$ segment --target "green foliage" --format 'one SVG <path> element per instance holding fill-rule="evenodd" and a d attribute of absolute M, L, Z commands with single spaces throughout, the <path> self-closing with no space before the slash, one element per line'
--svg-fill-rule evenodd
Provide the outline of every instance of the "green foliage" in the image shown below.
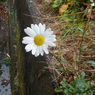
<path fill-rule="evenodd" d="M 91 64 L 95 69 L 95 61 L 89 60 L 85 62 L 87 63 L 85 64 Z"/>
<path fill-rule="evenodd" d="M 62 23 L 63 28 L 62 28 L 63 30 L 61 41 L 65 40 L 67 36 L 68 38 L 69 34 L 75 42 L 74 37 L 74 35 L 78 35 L 76 36 L 77 38 L 79 34 L 79 54 L 77 55 L 78 57 L 77 62 L 75 59 L 74 61 L 74 65 L 75 63 L 78 67 L 78 72 L 80 72 L 81 71 L 79 67 L 81 67 L 78 65 L 82 65 L 80 63 L 84 62 L 81 57 L 82 53 L 84 50 L 87 51 L 88 44 L 86 44 L 84 43 L 88 41 L 86 39 L 86 41 L 84 40 L 86 36 L 84 35 L 87 35 L 92 36 L 87 33 L 89 33 L 88 29 L 89 21 L 90 23 L 90 18 L 88 18 L 89 14 L 91 10 L 90 7 L 91 1 L 89 0 L 85 1 L 85 0 L 80 1 L 82 0 L 54 0 L 53 4 L 52 5 L 53 8 L 56 8 L 61 9 L 61 6 L 68 5 L 68 9 L 65 9 L 67 10 L 61 12 L 63 12 L 61 15 L 59 11 L 60 16 L 58 16 L 58 21 L 59 19 L 60 23 Z M 64 78 L 61 85 L 57 88 L 56 88 L 53 90 L 59 94 L 57 95 L 60 95 L 61 92 L 61 95 L 94 95 L 93 92 L 95 91 L 95 87 L 91 87 L 90 83 L 93 79 L 88 80 L 86 79 L 85 78 L 85 73 L 83 72 L 82 71 L 81 75 L 77 74 L 77 79 L 76 79 L 72 81 L 73 80 L 69 80 L 73 82 L 68 82 L 69 79 L 67 80 Z M 63 45 L 60 50 L 59 48 L 59 50 L 60 52 L 57 59 L 53 64 L 54 66 L 58 63 L 59 64 L 57 70 L 63 74 L 65 73 L 66 77 L 70 76 L 69 69 L 65 69 L 70 67 L 65 67 L 64 62 L 65 64 L 68 63 L 63 60 L 61 60 L 61 55 L 60 57 Z M 95 61 L 89 60 L 85 62 L 87 63 L 85 64 L 91 64 L 95 69 Z M 87 6 L 86 6 L 82 3 L 85 3 L 89 5 Z M 87 75 L 86 76 L 92 77 L 92 74 L 91 76 Z M 66 60 L 68 61 L 67 58 Z M 62 8 L 64 9 L 64 7 Z M 71 1 L 73 2 L 70 2 Z M 67 74 L 69 75 L 66 75 Z"/>
<path fill-rule="evenodd" d="M 53 8 L 59 7 L 62 2 L 62 0 L 55 0 L 52 5 Z"/>
<path fill-rule="evenodd" d="M 53 4 L 52 5 L 53 8 L 57 8 L 58 7 L 64 3 L 71 1 L 72 0 L 54 0 Z"/>
<path fill-rule="evenodd" d="M 80 27 L 77 28 L 83 33 L 85 31 Z"/>
<path fill-rule="evenodd" d="M 86 49 L 87 46 L 83 46 L 80 50 L 81 53 L 84 49 Z"/>
<path fill-rule="evenodd" d="M 52 64 L 54 65 L 59 62 L 66 63 L 68 62 L 64 59 L 63 60 L 57 61 L 56 61 Z"/>
<path fill-rule="evenodd" d="M 57 62 L 59 61 L 55 61 L 53 64 L 53 67 Z"/>
<path fill-rule="evenodd" d="M 5 61 L 7 62 L 4 62 L 8 65 L 11 65 L 11 57 L 7 56 L 9 57 L 6 57 Z"/>
<path fill-rule="evenodd" d="M 93 90 L 90 84 L 90 81 L 87 81 L 83 78 L 85 77 L 85 73 L 83 72 L 82 71 L 81 76 L 77 73 L 77 79 L 76 79 L 73 81 L 69 83 L 67 82 L 65 78 L 63 80 L 61 85 L 60 86 L 60 87 L 54 89 L 54 91 L 58 93 L 62 93 L 64 95 L 94 95 L 93 92 L 94 91 L 95 91 L 94 87 Z"/>
<path fill-rule="evenodd" d="M 77 18 L 81 18 L 81 17 L 84 18 L 84 12 L 83 13 L 76 14 L 77 12 L 80 12 L 83 11 L 83 6 L 81 2 L 81 0 L 74 0 L 73 2 L 72 0 L 54 0 L 54 1 L 52 5 L 53 8 L 58 8 L 59 9 L 60 6 L 62 5 L 65 5 L 68 4 L 69 2 L 72 2 L 69 5 L 68 9 L 66 11 L 63 12 L 63 16 L 66 15 L 67 15 L 66 18 L 68 18 L 67 20 L 68 20 L 68 22 L 71 22 L 71 21 L 76 21 Z M 82 2 L 85 2 L 85 0 L 82 0 Z M 62 16 L 63 20 L 65 19 Z M 73 14 L 73 15 L 69 15 L 69 14 Z M 82 19 L 80 19 L 80 22 Z M 84 20 L 86 20 L 86 18 Z M 88 8 L 88 9 L 90 9 Z M 88 6 L 89 7 L 89 6 Z"/>

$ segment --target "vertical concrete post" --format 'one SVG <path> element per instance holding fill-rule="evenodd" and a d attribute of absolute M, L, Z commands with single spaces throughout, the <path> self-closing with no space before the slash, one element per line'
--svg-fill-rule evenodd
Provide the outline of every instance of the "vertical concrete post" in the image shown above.
<path fill-rule="evenodd" d="M 14 29 L 16 29 L 15 36 L 13 34 L 12 28 L 10 28 L 10 45 L 11 49 L 12 61 L 14 65 L 12 65 L 11 70 L 14 70 L 11 76 L 12 76 L 12 88 L 15 90 L 15 84 L 14 85 L 13 83 L 15 83 L 15 77 L 17 76 L 18 78 L 18 84 L 19 95 L 49 95 L 53 95 L 54 94 L 53 89 L 51 82 L 52 81 L 51 76 L 49 70 L 45 70 L 44 67 L 47 67 L 46 57 L 44 56 L 35 57 L 30 53 L 32 52 L 26 53 L 24 47 L 26 46 L 21 43 L 22 42 L 22 38 L 27 35 L 24 32 L 24 28 L 29 27 L 33 22 L 33 24 L 36 23 L 36 24 L 40 22 L 38 20 L 27 16 L 23 14 L 26 14 L 31 15 L 31 14 L 35 15 L 36 13 L 37 12 L 35 7 L 34 6 L 30 6 L 32 7 L 30 11 L 29 7 L 28 2 L 27 0 L 14 0 L 15 2 L 13 7 L 15 19 L 15 26 L 13 27 L 17 27 Z M 9 0 L 9 6 L 12 6 L 12 0 Z M 13 90 L 13 95 L 18 95 L 18 94 L 15 94 L 15 91 L 14 92 Z M 15 56 L 14 52 L 15 50 L 16 55 L 16 57 L 12 57 Z M 10 27 L 12 27 L 12 24 L 13 23 L 8 23 L 11 24 Z M 16 72 L 16 76 L 13 74 Z M 14 62 L 14 60 L 16 60 L 15 63 Z M 12 20 L 12 18 L 9 19 Z M 14 40 L 14 41 L 12 40 L 13 38 Z M 15 49 L 14 48 L 15 46 Z M 15 66 L 17 67 L 14 67 Z"/>

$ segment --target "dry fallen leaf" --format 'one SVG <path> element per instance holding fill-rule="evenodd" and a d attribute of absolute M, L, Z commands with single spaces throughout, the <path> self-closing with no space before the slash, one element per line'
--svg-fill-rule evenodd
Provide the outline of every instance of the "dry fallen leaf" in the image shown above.
<path fill-rule="evenodd" d="M 95 10 L 91 12 L 91 18 L 90 16 L 91 20 L 95 20 Z"/>
<path fill-rule="evenodd" d="M 66 5 L 62 5 L 59 9 L 59 13 L 61 16 L 63 12 L 67 10 L 68 6 L 68 4 Z"/>
<path fill-rule="evenodd" d="M 10 77 L 10 75 L 7 76 Z"/>
<path fill-rule="evenodd" d="M 90 84 L 91 84 L 91 87 L 94 87 L 95 85 L 95 81 L 92 80 Z"/>
<path fill-rule="evenodd" d="M 68 5 L 69 5 L 73 2 L 71 1 L 69 2 L 65 5 L 63 4 L 59 9 L 59 14 L 62 15 L 62 13 L 68 9 Z"/>
<path fill-rule="evenodd" d="M 3 81 L 2 79 L 2 84 L 0 85 L 6 85 L 7 86 L 8 85 L 10 81 L 5 79 Z"/>

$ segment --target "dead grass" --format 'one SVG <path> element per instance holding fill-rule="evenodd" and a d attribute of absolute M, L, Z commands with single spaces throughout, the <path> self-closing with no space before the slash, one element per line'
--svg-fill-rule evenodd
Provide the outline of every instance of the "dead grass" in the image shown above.
<path fill-rule="evenodd" d="M 57 41 L 54 43 L 56 43 L 56 47 L 54 48 L 50 48 L 50 52 L 52 53 L 53 51 L 55 56 L 48 58 L 49 62 L 49 69 L 52 70 L 52 71 L 54 75 L 54 80 L 52 81 L 57 81 L 57 82 L 62 80 L 64 76 L 66 78 L 71 76 L 75 76 L 77 71 L 78 72 L 84 71 L 86 73 L 86 77 L 89 78 L 93 75 L 95 74 L 95 69 L 89 64 L 90 65 L 84 63 L 88 60 L 92 60 L 95 61 L 95 22 L 93 21 L 89 21 L 88 19 L 88 26 L 84 26 L 85 23 L 79 23 L 83 28 L 87 27 L 86 32 L 89 34 L 85 34 L 83 40 L 81 47 L 82 46 L 87 46 L 87 48 L 81 53 L 80 58 L 80 64 L 78 61 L 78 56 L 80 52 L 80 46 L 82 38 L 82 36 L 83 36 L 81 31 L 77 30 L 77 25 L 70 23 L 66 21 L 66 16 L 64 16 L 65 21 L 60 19 L 61 16 L 58 16 L 58 10 L 52 8 L 51 5 L 52 3 L 48 0 L 36 0 L 35 6 L 36 6 L 39 13 L 42 17 L 47 26 L 47 27 L 51 27 L 54 32 L 55 36 L 56 34 Z M 64 59 L 68 62 L 66 63 L 61 62 L 57 62 L 55 61 L 61 60 L 62 60 Z M 70 28 L 72 27 L 75 26 L 75 29 L 68 29 L 66 32 L 64 28 Z M 65 70 L 59 70 L 59 68 L 63 68 Z M 55 62 L 56 62 L 56 65 L 54 67 L 53 64 Z M 66 72 L 68 72 L 69 76 L 66 75 Z M 78 14 L 82 12 L 79 12 L 75 14 Z M 71 15 L 73 15 L 72 13 Z M 40 2 L 37 2 L 38 1 Z"/>

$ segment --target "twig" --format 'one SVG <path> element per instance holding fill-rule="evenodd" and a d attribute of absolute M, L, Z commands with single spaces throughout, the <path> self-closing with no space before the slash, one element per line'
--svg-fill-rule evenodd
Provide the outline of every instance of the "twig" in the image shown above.
<path fill-rule="evenodd" d="M 7 42 L 7 37 L 5 40 L 0 47 L 0 48 L 4 46 L 3 45 Z"/>
<path fill-rule="evenodd" d="M 79 12 L 72 14 L 70 14 L 62 16 L 57 16 L 49 17 L 45 17 L 42 15 L 41 14 L 42 17 L 39 17 L 26 14 L 22 14 L 30 17 L 34 17 L 38 19 L 52 19 L 62 17 L 64 17 L 77 14 L 84 13 L 86 11 L 81 11 L 83 12 Z"/>

